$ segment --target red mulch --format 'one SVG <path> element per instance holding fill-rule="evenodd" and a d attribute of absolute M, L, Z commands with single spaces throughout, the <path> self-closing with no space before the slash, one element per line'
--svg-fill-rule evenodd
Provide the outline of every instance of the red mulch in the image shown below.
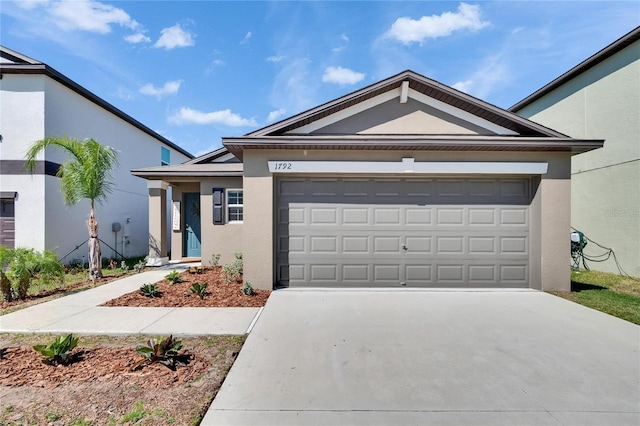
<path fill-rule="evenodd" d="M 254 290 L 254 294 L 249 296 L 242 293 L 242 280 L 228 283 L 221 277 L 221 267 L 205 267 L 196 273 L 184 272 L 180 275 L 184 281 L 173 285 L 165 279 L 157 283 L 159 289 L 161 293 L 161 297 L 146 297 L 138 291 L 132 292 L 106 302 L 103 306 L 153 307 L 263 307 L 272 291 L 266 290 Z M 207 292 L 203 300 L 196 294 L 192 294 L 189 290 L 194 282 L 208 283 Z"/>
<path fill-rule="evenodd" d="M 47 389 L 59 386 L 64 383 L 101 382 L 109 381 L 110 385 L 136 385 L 143 388 L 162 389 L 194 380 L 197 376 L 207 371 L 208 363 L 200 355 L 192 355 L 189 363 L 185 366 L 176 367 L 176 372 L 159 363 L 148 365 L 137 371 L 131 371 L 133 366 L 143 358 L 132 348 L 97 347 L 93 349 L 76 349 L 72 354 L 73 361 L 67 365 L 50 365 L 42 362 L 41 357 L 33 348 L 25 346 L 5 348 L 0 365 L 0 385 L 12 387 L 17 386 L 33 386 Z"/>

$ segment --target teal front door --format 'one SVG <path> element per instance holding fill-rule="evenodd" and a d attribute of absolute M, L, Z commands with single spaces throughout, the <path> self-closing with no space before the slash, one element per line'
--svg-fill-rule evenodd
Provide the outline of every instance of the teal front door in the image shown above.
<path fill-rule="evenodd" d="M 184 256 L 189 257 L 201 257 L 201 229 L 200 206 L 200 193 L 184 193 L 184 230 Z"/>

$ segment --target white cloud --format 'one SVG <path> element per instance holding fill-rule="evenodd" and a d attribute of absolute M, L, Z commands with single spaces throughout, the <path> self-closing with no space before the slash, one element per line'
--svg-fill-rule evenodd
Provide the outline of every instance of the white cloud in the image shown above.
<path fill-rule="evenodd" d="M 464 3 L 460 3 L 456 12 L 445 12 L 440 15 L 424 16 L 417 20 L 406 17 L 398 18 L 392 25 L 386 36 L 397 40 L 405 44 L 413 42 L 421 43 L 428 38 L 435 38 L 447 36 L 456 31 L 468 29 L 469 30 L 478 30 L 490 24 L 488 21 L 482 21 L 480 15 L 480 7 L 477 5 L 471 5 Z"/>
<path fill-rule="evenodd" d="M 273 55 L 275 56 L 269 56 L 266 60 L 269 62 L 274 62 L 276 63 L 281 61 L 285 59 L 285 56 L 277 56 Z"/>
<path fill-rule="evenodd" d="M 344 35 L 346 34 L 341 34 L 341 38 L 344 42 L 348 42 L 349 40 L 348 36 Z"/>
<path fill-rule="evenodd" d="M 312 67 L 312 61 L 306 57 L 302 56 L 305 52 L 299 53 L 298 49 L 294 49 L 291 54 L 292 59 L 278 63 L 278 71 L 274 79 L 270 96 L 270 101 L 274 108 L 281 108 L 291 112 L 298 112 L 310 108 L 318 103 L 317 95 L 321 85 L 319 79 L 315 78 L 315 68 Z"/>
<path fill-rule="evenodd" d="M 243 118 L 229 109 L 211 112 L 205 112 L 199 111 L 186 107 L 182 107 L 172 116 L 168 118 L 169 122 L 179 125 L 190 124 L 200 124 L 204 125 L 209 124 L 220 124 L 232 127 L 254 127 L 258 125 L 252 117 L 251 119 Z"/>
<path fill-rule="evenodd" d="M 185 47 L 194 46 L 195 44 L 194 36 L 187 30 L 182 28 L 180 24 L 175 25 L 161 30 L 161 35 L 157 42 L 153 46 L 157 48 L 163 48 L 170 50 L 179 47 Z"/>
<path fill-rule="evenodd" d="M 143 42 L 147 43 L 151 41 L 151 39 L 142 33 L 137 33 L 124 37 L 124 40 L 130 43 L 135 44 L 141 43 Z"/>
<path fill-rule="evenodd" d="M 467 80 L 463 81 L 459 81 L 452 85 L 453 88 L 463 92 L 468 93 L 471 88 L 473 85 L 473 81 L 471 80 Z"/>
<path fill-rule="evenodd" d="M 338 53 L 346 49 L 346 46 L 338 46 L 340 47 L 332 48 L 332 50 L 333 52 Z"/>
<path fill-rule="evenodd" d="M 366 74 L 354 71 L 347 68 L 337 67 L 327 67 L 324 72 L 322 78 L 322 82 L 335 83 L 342 85 L 351 85 L 357 83 L 361 81 L 365 78 Z"/>
<path fill-rule="evenodd" d="M 145 95 L 154 96 L 159 99 L 165 96 L 170 95 L 174 95 L 178 92 L 182 82 L 182 80 L 178 80 L 174 81 L 169 81 L 165 83 L 163 87 L 157 88 L 150 83 L 145 85 L 140 88 L 139 92 Z"/>
<path fill-rule="evenodd" d="M 60 1 L 36 3 L 46 8 L 49 14 L 54 20 L 57 26 L 66 31 L 79 30 L 87 31 L 102 34 L 107 34 L 111 32 L 111 25 L 115 24 L 124 27 L 136 30 L 141 28 L 141 25 L 134 20 L 123 10 L 113 6 L 94 1 L 80 0 L 82 1 Z M 33 4 L 29 7 L 35 7 Z"/>
<path fill-rule="evenodd" d="M 497 53 L 484 59 L 476 70 L 466 80 L 455 83 L 452 87 L 481 99 L 486 100 L 499 88 L 507 84 L 511 81 L 512 77 L 509 63 L 510 59 L 503 54 Z"/>
<path fill-rule="evenodd" d="M 283 108 L 276 110 L 270 112 L 267 119 L 268 122 L 273 122 L 280 118 L 281 117 L 286 113 L 286 110 Z"/>
<path fill-rule="evenodd" d="M 244 37 L 241 42 L 241 44 L 247 43 L 251 38 L 252 36 L 252 32 L 247 32 L 247 33 Z"/>

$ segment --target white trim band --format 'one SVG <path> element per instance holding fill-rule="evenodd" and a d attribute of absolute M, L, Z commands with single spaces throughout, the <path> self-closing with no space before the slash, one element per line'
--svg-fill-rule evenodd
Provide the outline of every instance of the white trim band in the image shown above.
<path fill-rule="evenodd" d="M 454 174 L 458 175 L 469 174 L 476 174 L 499 175 L 503 174 L 516 175 L 542 175 L 547 173 L 548 167 L 548 162 L 415 162 L 413 158 L 403 158 L 401 162 L 338 161 L 290 161 L 286 160 L 274 161 L 267 161 L 270 173 L 312 173 L 316 174 L 331 173 L 337 174 L 341 173 L 354 174 L 402 174 L 409 173 L 432 174 Z"/>

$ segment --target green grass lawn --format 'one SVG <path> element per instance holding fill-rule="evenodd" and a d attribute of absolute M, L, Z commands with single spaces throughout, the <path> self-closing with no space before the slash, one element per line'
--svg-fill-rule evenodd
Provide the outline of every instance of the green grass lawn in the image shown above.
<path fill-rule="evenodd" d="M 553 294 L 583 305 L 617 317 L 636 324 L 640 325 L 640 279 L 626 277 L 614 274 L 595 271 L 571 271 L 571 293 L 552 292 Z"/>

